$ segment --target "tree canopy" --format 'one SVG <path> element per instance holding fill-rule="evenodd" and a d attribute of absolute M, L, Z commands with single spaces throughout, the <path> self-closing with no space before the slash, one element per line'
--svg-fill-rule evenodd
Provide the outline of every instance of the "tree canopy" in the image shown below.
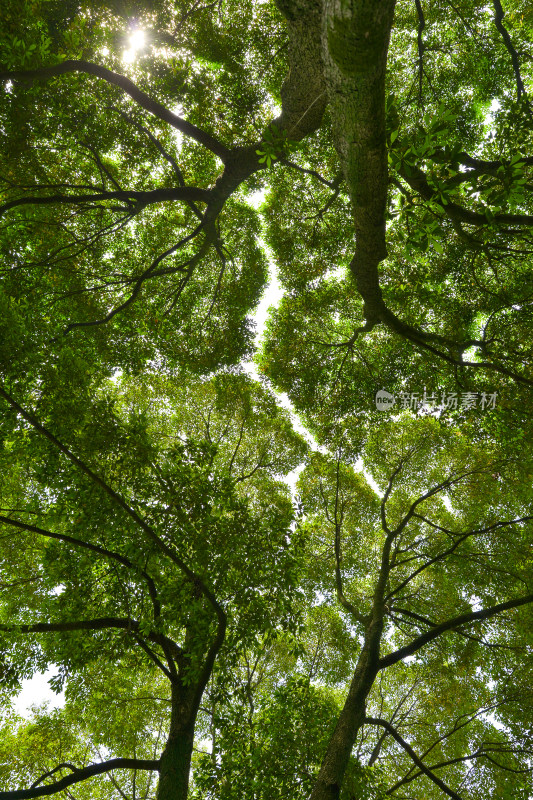
<path fill-rule="evenodd" d="M 523 0 L 196 0 L 4 0 L 0 14 L 0 695 L 0 800 L 53 796 L 91 800 L 439 800 L 530 800 L 533 757 L 532 568 L 533 368 L 533 9 Z M 43 704 L 23 719 L 11 707 L 22 680 L 51 667 L 65 704 L 55 710 Z M 254 312 L 274 273 L 283 292 L 257 342 Z"/>

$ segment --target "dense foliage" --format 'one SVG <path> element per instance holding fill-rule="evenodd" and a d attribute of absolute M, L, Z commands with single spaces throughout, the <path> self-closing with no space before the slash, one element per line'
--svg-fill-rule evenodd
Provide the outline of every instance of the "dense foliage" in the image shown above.
<path fill-rule="evenodd" d="M 269 800 L 529 799 L 533 760 L 532 568 L 533 208 L 533 9 L 521 0 L 238 0 L 4 0 L 0 14 L 0 694 L 0 800 L 54 795 L 87 800 Z M 24 678 L 53 669 L 52 690 L 65 695 L 60 708 L 36 707 L 25 720 L 11 706 Z M 284 293 L 257 344 L 253 314 L 269 280 L 269 260 Z"/>

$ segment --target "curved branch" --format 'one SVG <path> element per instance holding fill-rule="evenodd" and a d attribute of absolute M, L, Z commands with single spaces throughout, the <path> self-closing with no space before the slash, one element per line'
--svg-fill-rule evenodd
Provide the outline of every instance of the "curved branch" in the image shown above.
<path fill-rule="evenodd" d="M 356 253 L 350 264 L 350 268 L 356 279 L 358 290 L 364 302 L 364 312 L 367 322 L 367 330 L 371 330 L 379 321 L 393 332 L 410 341 L 418 347 L 427 351 L 454 366 L 479 370 L 488 370 L 508 377 L 523 385 L 533 386 L 533 381 L 515 372 L 496 362 L 484 361 L 475 362 L 462 360 L 462 353 L 472 346 L 480 346 L 484 344 L 476 340 L 470 340 L 463 342 L 456 342 L 440 335 L 427 333 L 406 323 L 395 315 L 386 305 L 383 299 L 380 285 L 378 263 L 368 260 L 363 263 Z M 339 343 L 339 346 L 348 346 L 351 341 Z M 445 352 L 436 345 L 445 348 L 451 352 Z M 533 216 L 530 216 L 531 224 L 533 224 Z M 362 330 L 358 327 L 357 334 Z"/>
<path fill-rule="evenodd" d="M 71 774 L 51 784 L 40 786 L 35 784 L 29 789 L 0 792 L 0 800 L 25 800 L 55 794 L 74 784 L 111 771 L 115 769 L 123 769 L 160 770 L 160 760 L 147 760 L 131 758 L 116 758 L 103 763 L 93 764 L 86 767 L 77 769 Z M 41 780 L 54 772 L 45 773 L 36 783 L 38 784 Z M 71 767 L 71 765 L 62 765 Z"/>
<path fill-rule="evenodd" d="M 520 72 L 520 65 L 517 52 L 514 47 L 509 33 L 503 24 L 503 20 L 505 13 L 502 8 L 500 0 L 493 0 L 494 12 L 495 10 L 494 24 L 504 40 L 505 46 L 511 57 L 512 64 L 515 75 L 517 90 L 517 100 L 520 101 L 522 95 L 527 96 Z"/>
<path fill-rule="evenodd" d="M 337 598 L 342 607 L 352 615 L 355 620 L 362 624 L 368 624 L 370 617 L 363 614 L 347 599 L 344 593 L 341 566 L 341 537 L 343 518 L 344 517 L 342 506 L 339 513 L 340 465 L 340 457 L 337 458 L 336 481 L 336 487 L 334 513 L 334 518 L 335 540 L 334 544 L 335 556 L 335 575 Z"/>
<path fill-rule="evenodd" d="M 119 629 L 132 632 L 137 642 L 144 648 L 144 643 L 137 633 L 140 629 L 140 623 L 136 620 L 129 618 L 103 617 L 90 620 L 82 620 L 62 622 L 40 623 L 16 625 L 8 625 L 0 624 L 0 632 L 25 634 L 30 633 L 65 632 L 73 631 Z M 183 651 L 171 638 L 159 633 L 149 633 L 146 638 L 163 648 L 167 647 L 178 660 L 183 658 Z M 163 669 L 168 677 L 172 678 L 167 669 Z M 154 655 L 150 650 L 151 659 Z M 161 669 L 161 662 L 157 662 Z"/>
<path fill-rule="evenodd" d="M 472 470 L 460 474 L 455 477 L 450 476 L 440 483 L 434 486 L 422 495 L 412 502 L 407 512 L 398 525 L 392 533 L 396 536 L 403 531 L 409 522 L 416 514 L 416 509 L 419 505 L 445 489 L 455 485 L 465 478 L 475 474 L 479 471 L 477 470 Z M 492 527 L 499 527 L 497 525 Z"/>
<path fill-rule="evenodd" d="M 112 191 L 102 191 L 94 194 L 76 195 L 52 195 L 44 197 L 38 197 L 32 196 L 19 198 L 6 203 L 0 207 L 0 215 L 12 208 L 26 205 L 77 204 L 88 202 L 96 202 L 106 200 L 121 200 L 131 205 L 135 202 L 135 211 L 139 210 L 153 203 L 172 201 L 201 201 L 207 203 L 211 195 L 209 190 L 193 187 L 177 187 L 168 189 L 162 188 L 149 191 L 120 190 Z M 40 189 L 36 185 L 34 189 Z"/>
<path fill-rule="evenodd" d="M 289 72 L 281 88 L 282 110 L 274 124 L 292 140 L 300 140 L 319 127 L 327 104 L 321 53 L 321 3 L 316 0 L 275 0 L 277 6 L 287 21 Z"/>
<path fill-rule="evenodd" d="M 0 386 L 0 397 L 4 398 L 10 407 L 14 410 L 40 434 L 51 442 L 59 451 L 63 453 L 72 464 L 89 477 L 91 481 L 102 489 L 111 499 L 120 508 L 139 526 L 148 537 L 180 570 L 185 575 L 192 585 L 197 587 L 212 606 L 219 621 L 219 626 L 226 627 L 226 614 L 205 582 L 174 552 L 173 548 L 166 544 L 146 521 L 110 486 L 86 464 L 39 422 L 34 415 L 28 412 L 18 403 Z"/>
<path fill-rule="evenodd" d="M 155 258 L 150 265 L 137 279 L 129 297 L 123 302 L 111 310 L 105 317 L 95 320 L 71 323 L 63 330 L 63 336 L 76 328 L 97 326 L 108 323 L 115 316 L 133 303 L 140 293 L 144 282 L 154 277 L 164 274 L 171 274 L 175 272 L 186 272 L 189 277 L 199 260 L 205 255 L 216 235 L 216 231 L 210 227 L 204 242 L 197 253 L 190 259 L 177 267 L 171 267 L 156 271 L 156 267 L 165 259 L 176 252 L 188 242 L 198 235 L 206 223 L 202 221 L 192 232 Z"/>
<path fill-rule="evenodd" d="M 402 469 L 405 462 L 405 458 L 401 458 L 397 466 L 389 478 L 388 483 L 380 504 L 380 513 L 382 528 L 385 533 L 389 536 L 394 535 L 396 531 L 393 532 L 389 529 L 386 518 L 386 504 L 393 488 L 394 481 L 395 479 Z"/>
<path fill-rule="evenodd" d="M 426 561 L 409 575 L 397 586 L 388 594 L 389 599 L 402 590 L 411 580 L 434 564 L 444 559 L 455 551 L 468 538 L 486 533 L 505 527 L 525 522 L 531 521 L 533 517 L 529 515 L 518 519 L 498 522 L 484 528 L 457 534 L 434 524 L 430 520 L 419 514 L 413 513 L 412 515 L 434 528 L 442 531 L 451 536 L 457 536 L 452 545 L 440 553 Z M 423 558 L 423 556 L 418 556 L 418 558 Z"/>
<path fill-rule="evenodd" d="M 429 184 L 425 173 L 417 166 L 409 164 L 408 169 L 399 166 L 398 172 L 410 187 L 426 200 L 438 199 L 439 195 Z M 454 222 L 462 222 L 470 225 L 481 226 L 486 226 L 488 222 L 484 214 L 464 207 L 450 200 L 443 208 L 443 212 Z M 508 224 L 533 227 L 533 215 L 522 214 L 498 213 L 493 215 L 494 224 L 503 225 Z"/>
<path fill-rule="evenodd" d="M 455 617 L 437 625 L 431 630 L 418 637 L 409 644 L 379 659 L 379 669 L 384 669 L 413 654 L 430 642 L 437 638 L 444 633 L 466 624 L 479 622 L 493 617 L 505 611 L 525 605 L 533 602 L 533 593 L 524 597 L 515 599 L 484 609 Z"/>
<path fill-rule="evenodd" d="M 510 160 L 492 160 L 490 161 L 473 157 L 463 151 L 454 156 L 458 163 L 471 168 L 470 172 L 464 173 L 466 177 L 474 171 L 484 174 L 491 174 L 496 175 L 498 168 L 510 164 Z M 533 166 L 533 157 L 520 157 L 520 165 Z"/>
<path fill-rule="evenodd" d="M 167 123 L 205 147 L 216 155 L 224 162 L 231 151 L 215 137 L 195 125 L 188 122 L 172 112 L 159 102 L 153 99 L 139 88 L 128 78 L 99 65 L 82 60 L 72 60 L 68 59 L 59 64 L 34 70 L 22 71 L 0 72 L 0 80 L 21 81 L 29 81 L 48 80 L 57 76 L 74 72 L 79 72 L 95 76 L 119 88 L 131 97 L 137 104 L 156 117 Z"/>
<path fill-rule="evenodd" d="M 451 765 L 468 761 L 472 761 L 479 758 L 486 758 L 502 770 L 517 774 L 525 774 L 533 771 L 533 767 L 526 767 L 518 769 L 508 766 L 502 764 L 490 756 L 490 753 L 508 754 L 515 755 L 520 754 L 531 755 L 531 751 L 520 748 L 506 747 L 491 747 L 482 744 L 476 751 L 463 756 L 450 759 L 436 763 L 431 765 L 430 770 L 441 769 Z M 416 771 L 411 774 L 407 775 L 388 790 L 390 794 L 402 786 L 407 784 L 418 778 L 422 773 L 422 771 Z"/>
<path fill-rule="evenodd" d="M 408 754 L 420 770 L 442 790 L 446 794 L 454 800 L 462 800 L 461 796 L 451 789 L 426 766 L 417 755 L 410 745 L 405 741 L 391 724 L 384 720 L 375 718 L 367 717 L 364 723 L 381 726 L 387 730 L 390 734 L 403 748 Z"/>
<path fill-rule="evenodd" d="M 392 613 L 408 617 L 420 623 L 430 627 L 434 627 L 438 624 L 427 618 L 408 609 L 405 609 L 393 606 L 391 613 L 392 618 Z M 498 643 L 487 642 L 482 638 L 459 630 L 452 631 L 463 637 L 476 642 L 486 647 L 496 649 L 502 649 L 511 650 L 516 649 L 512 646 Z"/>
<path fill-rule="evenodd" d="M 165 149 L 157 137 L 145 126 L 135 121 L 131 116 L 122 110 L 111 106 L 106 107 L 120 116 L 138 131 L 148 137 L 161 155 L 171 166 L 178 179 L 180 186 L 185 186 L 183 174 L 176 161 L 172 155 Z"/>
<path fill-rule="evenodd" d="M 46 530 L 34 525 L 0 515 L 0 522 L 37 534 L 44 537 L 66 542 L 70 544 L 84 548 L 110 559 L 116 561 L 124 566 L 137 572 L 146 580 L 154 609 L 154 616 L 159 618 L 161 611 L 157 591 L 153 578 L 143 569 L 134 564 L 131 560 L 114 551 L 109 550 L 103 547 L 67 535 Z"/>

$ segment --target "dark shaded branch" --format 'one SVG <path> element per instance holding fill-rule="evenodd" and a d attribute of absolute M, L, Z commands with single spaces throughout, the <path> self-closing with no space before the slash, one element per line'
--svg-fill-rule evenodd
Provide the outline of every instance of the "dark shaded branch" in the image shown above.
<path fill-rule="evenodd" d="M 419 23 L 417 33 L 418 55 L 419 85 L 419 104 L 422 105 L 422 87 L 424 70 L 423 69 L 423 57 L 425 46 L 422 36 L 426 25 L 423 9 L 420 0 L 415 0 L 415 2 Z"/>
<path fill-rule="evenodd" d="M 115 186 L 118 191 L 123 191 L 123 187 L 118 182 L 108 168 L 102 161 L 96 149 L 88 142 L 84 142 L 83 144 L 91 154 L 100 173 L 103 188 L 105 189 L 105 181 L 106 177 Z"/>
<path fill-rule="evenodd" d="M 411 655 L 444 633 L 466 624 L 479 622 L 493 617 L 505 611 L 525 605 L 533 602 L 533 593 L 524 597 L 511 600 L 479 611 L 467 613 L 448 620 L 435 626 L 432 630 L 418 637 L 409 644 L 384 657 L 379 659 L 379 669 L 386 668 Z"/>
<path fill-rule="evenodd" d="M 327 102 L 322 64 L 321 19 L 321 3 L 314 0 L 297 1 L 293 0 L 276 0 L 276 5 L 287 20 L 289 72 L 281 88 L 282 110 L 281 115 L 273 122 L 278 129 L 285 132 L 288 138 L 298 141 L 320 125 Z"/>
<path fill-rule="evenodd" d="M 34 788 L 44 781 L 46 778 L 51 776 L 61 769 L 67 768 L 71 770 L 72 772 L 76 772 L 78 768 L 70 763 L 66 762 L 58 765 L 56 767 L 40 776 L 32 785 L 30 788 Z"/>
<path fill-rule="evenodd" d="M 98 545 L 83 541 L 65 534 L 53 532 L 6 516 L 0 515 L 0 522 L 37 534 L 44 537 L 66 542 L 75 546 L 87 549 L 109 559 L 113 560 L 138 573 L 146 580 L 154 609 L 154 618 L 159 617 L 161 612 L 160 605 L 157 594 L 157 590 L 153 579 L 146 571 L 136 565 L 129 559 L 114 551 L 109 550 Z"/>
<path fill-rule="evenodd" d="M 34 415 L 27 411 L 18 403 L 0 386 L 0 396 L 4 398 L 10 407 L 14 410 L 39 433 L 48 440 L 61 452 L 66 456 L 68 460 L 89 477 L 92 482 L 103 490 L 117 506 L 121 508 L 144 532 L 148 537 L 184 574 L 193 586 L 197 587 L 206 598 L 214 610 L 219 622 L 225 629 L 226 623 L 226 614 L 205 582 L 175 553 L 173 549 L 160 538 L 154 530 L 123 498 L 86 464 L 39 422 Z"/>
<path fill-rule="evenodd" d="M 401 608 L 394 606 L 391 612 L 391 618 L 393 618 L 393 613 L 408 617 L 414 620 L 430 627 L 436 627 L 437 623 L 425 617 L 410 610 Z M 497 643 L 487 642 L 481 637 L 459 630 L 452 631 L 464 638 L 474 641 L 488 648 L 507 649 L 509 650 L 516 649 L 512 647 L 514 646 Z"/>
<path fill-rule="evenodd" d="M 500 0 L 493 0 L 493 4 L 495 12 L 494 23 L 502 37 L 506 48 L 510 54 L 516 82 L 517 90 L 517 100 L 520 101 L 522 95 L 527 95 L 522 79 L 520 71 L 520 65 L 517 52 L 514 47 L 509 33 L 503 24 L 503 20 L 505 13 L 502 8 Z"/>
<path fill-rule="evenodd" d="M 431 780 L 446 794 L 455 800 L 462 800 L 461 796 L 452 790 L 425 765 L 417 755 L 410 745 L 405 741 L 391 724 L 384 720 L 369 717 L 365 719 L 365 723 L 377 725 L 386 729 L 390 734 L 402 747 L 408 754 L 421 771 Z"/>
<path fill-rule="evenodd" d="M 109 110 L 113 111 L 123 118 L 127 122 L 134 127 L 141 133 L 148 137 L 162 156 L 171 166 L 178 179 L 180 186 L 184 186 L 185 183 L 182 172 L 173 156 L 169 153 L 154 134 L 149 129 L 132 118 L 133 117 L 122 110 L 109 105 Z"/>
<path fill-rule="evenodd" d="M 531 755 L 532 751 L 527 749 L 510 746 L 493 746 L 482 744 L 477 750 L 464 756 L 453 758 L 430 765 L 429 769 L 433 771 L 439 769 L 455 764 L 478 759 L 485 758 L 493 763 L 500 769 L 516 774 L 526 774 L 533 771 L 533 767 L 515 768 L 502 764 L 491 757 L 490 753 L 500 754 L 523 755 Z M 422 774 L 422 771 L 415 771 L 411 774 L 407 775 L 391 787 L 386 794 L 391 794 L 402 786 L 407 784 L 418 778 Z"/>
<path fill-rule="evenodd" d="M 343 508 L 339 509 L 340 469 L 340 455 L 337 459 L 334 517 L 335 540 L 334 544 L 335 554 L 335 575 L 337 598 L 342 607 L 352 615 L 354 619 L 363 624 L 368 624 L 370 618 L 360 613 L 358 609 L 347 599 L 344 593 L 341 568 L 341 538 L 343 518 Z"/>
<path fill-rule="evenodd" d="M 399 166 L 398 172 L 410 187 L 414 190 L 425 200 L 439 200 L 439 194 L 429 184 L 425 172 L 415 165 L 409 163 L 408 168 Z M 488 221 L 484 214 L 464 207 L 450 200 L 446 206 L 442 206 L 442 210 L 452 221 L 477 226 L 486 226 Z M 502 213 L 494 213 L 492 223 L 499 225 L 517 225 L 527 227 L 533 227 L 533 215 Z"/>
<path fill-rule="evenodd" d="M 380 321 L 378 320 L 371 321 L 368 321 L 363 325 L 355 329 L 353 335 L 347 340 L 340 342 L 326 342 L 319 340 L 308 340 L 313 344 L 330 348 L 342 348 L 347 347 L 349 352 L 357 340 L 360 334 L 372 331 Z M 342 371 L 342 364 L 339 373 Z"/>
<path fill-rule="evenodd" d="M 509 160 L 499 161 L 501 160 L 494 160 L 490 161 L 472 157 L 467 153 L 463 151 L 454 156 L 458 163 L 459 163 L 483 174 L 494 174 L 495 176 L 499 167 L 509 165 Z M 533 166 L 533 157 L 521 157 L 520 164 L 527 166 Z M 473 173 L 466 172 L 465 177 Z"/>
<path fill-rule="evenodd" d="M 420 519 L 427 524 L 444 532 L 449 535 L 457 537 L 450 547 L 433 557 L 420 566 L 391 591 L 388 597 L 391 597 L 400 591 L 412 580 L 419 574 L 434 564 L 442 560 L 453 553 L 460 545 L 470 537 L 487 533 L 505 527 L 533 520 L 533 516 L 527 516 L 518 519 L 498 522 L 484 528 L 466 532 L 461 534 L 454 534 L 453 532 L 436 525 L 421 515 L 414 513 L 410 515 Z"/>
<path fill-rule="evenodd" d="M 178 201 L 197 201 L 208 202 L 211 191 L 194 187 L 177 187 L 168 189 L 163 188 L 150 191 L 119 190 L 113 191 L 102 191 L 94 194 L 72 195 L 52 195 L 44 197 L 31 196 L 19 198 L 6 203 L 0 207 L 0 215 L 13 208 L 25 205 L 81 204 L 88 202 L 95 202 L 111 200 L 122 200 L 132 207 L 137 213 L 148 205 L 161 202 Z M 36 185 L 34 189 L 40 189 Z"/>
<path fill-rule="evenodd" d="M 44 774 L 30 789 L 0 792 L 0 800 L 25 800 L 55 794 L 72 785 L 111 771 L 115 769 L 159 770 L 160 764 L 159 760 L 149 760 L 126 758 L 116 758 L 103 763 L 93 764 L 86 767 L 77 769 L 71 774 L 51 784 L 40 786 L 36 785 L 46 777 L 57 770 Z M 72 765 L 61 765 L 66 766 L 72 769 Z"/>
<path fill-rule="evenodd" d="M 172 683 L 176 679 L 175 671 L 170 671 L 162 662 L 141 636 L 137 635 L 135 632 L 131 632 L 135 640 L 148 657 L 165 675 Z"/>
<path fill-rule="evenodd" d="M 142 108 L 196 141 L 219 157 L 223 162 L 228 157 L 231 151 L 215 137 L 178 116 L 157 101 L 151 98 L 129 79 L 97 64 L 81 60 L 66 60 L 59 64 L 34 70 L 4 72 L 0 72 L 0 80 L 21 81 L 30 81 L 47 80 L 57 76 L 74 72 L 79 72 L 95 76 L 119 88 L 131 97 Z"/>
<path fill-rule="evenodd" d="M 370 325 L 380 319 L 375 312 L 377 302 L 382 300 L 378 277 L 378 265 L 386 257 L 385 226 L 388 186 L 387 149 L 386 145 L 385 78 L 390 33 L 393 23 L 395 0 L 383 0 L 379 3 L 357 4 L 330 2 L 324 4 L 324 28 L 328 42 L 324 49 L 324 69 L 331 108 L 335 145 L 351 199 L 356 237 L 356 250 L 350 266 L 357 288 L 364 300 L 364 317 Z"/>
<path fill-rule="evenodd" d="M 377 262 L 373 264 L 369 261 L 363 266 L 354 255 L 350 268 L 356 278 L 358 290 L 364 302 L 364 313 L 367 319 L 366 330 L 371 330 L 380 322 L 395 333 L 453 366 L 478 370 L 487 370 L 504 375 L 524 385 L 533 386 L 532 380 L 496 362 L 490 361 L 464 361 L 461 354 L 473 346 L 484 349 L 485 343 L 477 340 L 455 341 L 437 334 L 428 333 L 406 323 L 395 315 L 385 304 L 380 287 L 378 266 Z M 349 346 L 352 340 L 338 344 L 338 346 Z M 356 334 L 365 329 L 358 328 Z M 485 223 L 485 218 L 480 215 Z M 533 215 L 531 221 L 533 225 Z"/>
<path fill-rule="evenodd" d="M 16 625 L 8 625 L 0 624 L 0 632 L 27 633 L 64 632 L 83 630 L 101 630 L 114 628 L 126 630 L 135 630 L 139 628 L 139 623 L 135 620 L 125 618 L 107 617 L 103 617 L 90 620 L 85 620 L 51 623 L 35 623 L 31 625 L 26 624 Z"/>
<path fill-rule="evenodd" d="M 416 509 L 420 504 L 444 490 L 458 483 L 465 478 L 477 473 L 477 470 L 471 470 L 465 473 L 461 473 L 455 477 L 450 476 L 440 483 L 434 486 L 422 495 L 412 502 L 408 510 L 393 533 L 396 535 L 404 530 L 407 525 L 416 513 Z"/>
<path fill-rule="evenodd" d="M 416 681 L 408 687 L 406 692 L 400 699 L 393 711 L 390 717 L 390 723 L 392 724 L 398 716 L 400 723 L 409 714 L 412 704 L 409 709 L 400 716 L 399 712 L 408 699 L 412 699 L 413 692 L 419 681 Z M 367 766 L 372 766 L 378 759 L 384 743 L 388 735 L 388 731 L 385 730 L 376 743 L 368 760 Z M 380 708 L 380 714 L 382 713 L 384 705 L 384 697 L 382 691 L 382 684 L 383 672 L 380 675 L 380 695 L 381 699 Z"/>
<path fill-rule="evenodd" d="M 380 508 L 381 523 L 383 530 L 387 535 L 391 535 L 392 533 L 388 526 L 386 519 L 386 504 L 393 488 L 394 481 L 395 479 L 402 469 L 404 464 L 404 459 L 401 459 L 390 477 L 383 497 L 381 501 Z"/>
<path fill-rule="evenodd" d="M 95 320 L 71 323 L 63 330 L 63 336 L 77 328 L 98 326 L 106 323 L 133 303 L 140 294 L 143 284 L 148 280 L 163 274 L 171 274 L 177 272 L 186 272 L 189 277 L 197 263 L 206 253 L 216 234 L 214 230 L 210 229 L 203 244 L 198 253 L 186 262 L 176 267 L 171 267 L 160 270 L 156 269 L 162 261 L 176 252 L 188 242 L 200 233 L 204 225 L 203 221 L 187 236 L 155 258 L 150 265 L 136 280 L 132 291 L 128 298 L 109 312 L 105 317 Z"/>
<path fill-rule="evenodd" d="M 334 197 L 338 196 L 338 191 L 343 180 L 342 175 L 337 176 L 332 182 L 328 180 L 315 170 L 302 167 L 284 156 L 279 159 L 280 163 L 293 169 L 303 174 L 307 174 L 315 178 L 323 184 L 336 191 Z"/>
<path fill-rule="evenodd" d="M 145 646 L 140 636 L 136 635 L 140 628 L 139 621 L 129 618 L 103 617 L 90 620 L 81 620 L 62 622 L 39 623 L 16 625 L 0 625 L 0 632 L 25 634 L 26 633 L 47 633 L 51 632 L 88 631 L 115 629 L 125 630 L 131 632 L 140 645 L 144 648 Z M 149 633 L 147 638 L 158 645 L 171 651 L 173 656 L 179 660 L 183 659 L 183 650 L 172 640 L 160 633 Z M 167 669 L 163 668 L 168 677 L 172 678 Z M 154 654 L 150 650 L 151 658 Z M 161 661 L 157 664 L 161 667 Z"/>

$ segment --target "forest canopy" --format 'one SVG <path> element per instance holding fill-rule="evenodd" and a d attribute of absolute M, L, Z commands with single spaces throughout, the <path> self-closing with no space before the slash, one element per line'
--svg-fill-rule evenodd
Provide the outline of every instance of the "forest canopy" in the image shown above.
<path fill-rule="evenodd" d="M 521 0 L 3 0 L 0 24 L 0 800 L 54 796 L 79 800 L 440 800 L 530 800 L 533 768 L 533 568 L 532 559 L 533 403 L 533 6 Z M 12 706 L 24 680 L 52 669 L 51 689 L 65 698 L 58 708 L 43 703 L 23 717 Z M 276 280 L 282 292 L 258 338 L 254 313 Z"/>

